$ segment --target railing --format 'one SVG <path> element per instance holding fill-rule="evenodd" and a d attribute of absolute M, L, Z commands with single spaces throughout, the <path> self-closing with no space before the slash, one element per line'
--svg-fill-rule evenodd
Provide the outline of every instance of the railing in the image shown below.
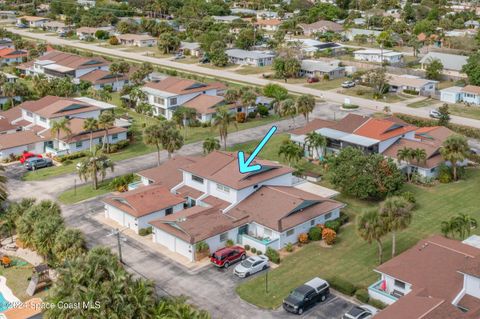
<path fill-rule="evenodd" d="M 143 185 L 143 182 L 142 181 L 138 181 L 136 182 L 135 182 L 128 184 L 128 188 L 129 192 L 131 190 L 137 189 L 138 187 Z"/>
<path fill-rule="evenodd" d="M 381 301 L 389 305 L 392 304 L 398 300 L 399 299 L 391 295 L 387 292 L 380 289 L 380 287 L 382 284 L 383 280 L 379 280 L 379 281 L 375 283 L 368 287 L 369 296 L 374 299 L 380 300 Z"/>
<path fill-rule="evenodd" d="M 50 153 L 54 156 L 59 156 L 66 155 L 68 154 L 68 150 L 58 150 L 54 148 L 48 147 L 48 145 L 45 149 L 45 153 Z"/>
<path fill-rule="evenodd" d="M 270 247 L 273 249 L 277 250 L 280 248 L 279 245 L 279 238 L 278 238 L 271 240 L 263 240 L 250 236 L 246 234 L 242 234 L 242 244 L 245 245 L 250 245 L 251 247 L 255 247 L 256 249 L 265 253 L 268 247 Z"/>

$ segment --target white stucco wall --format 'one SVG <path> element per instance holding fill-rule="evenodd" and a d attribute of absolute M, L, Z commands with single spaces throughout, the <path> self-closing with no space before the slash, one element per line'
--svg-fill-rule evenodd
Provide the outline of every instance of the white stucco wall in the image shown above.
<path fill-rule="evenodd" d="M 157 228 L 153 227 L 153 241 L 158 244 L 168 249 L 173 252 L 176 252 L 192 261 L 194 260 L 194 246 L 184 241 L 169 234 L 164 231 Z"/>
<path fill-rule="evenodd" d="M 31 152 L 37 154 L 42 154 L 44 149 L 43 148 L 44 144 L 43 140 L 42 142 L 35 143 L 27 145 L 20 146 L 7 149 L 0 150 L 0 159 L 4 159 L 8 158 L 10 154 L 19 155 L 23 154 L 26 151 Z"/>

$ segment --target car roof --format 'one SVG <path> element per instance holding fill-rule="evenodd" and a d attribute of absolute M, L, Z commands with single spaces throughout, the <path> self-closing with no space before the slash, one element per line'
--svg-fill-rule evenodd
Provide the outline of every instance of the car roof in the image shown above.
<path fill-rule="evenodd" d="M 230 252 L 235 249 L 244 249 L 239 246 L 234 246 L 230 247 L 225 247 L 220 249 L 215 252 L 216 255 L 220 255 Z"/>
<path fill-rule="evenodd" d="M 305 285 L 309 286 L 315 289 L 317 289 L 323 285 L 325 285 L 325 283 L 328 287 L 328 282 L 324 280 L 317 277 L 316 277 L 305 283 Z"/>
<path fill-rule="evenodd" d="M 360 315 L 364 313 L 366 310 L 358 306 L 354 306 L 348 313 L 350 315 L 354 317 L 355 318 Z"/>
<path fill-rule="evenodd" d="M 39 160 L 43 160 L 43 158 L 33 157 L 26 159 L 26 161 L 31 162 L 33 162 Z"/>
<path fill-rule="evenodd" d="M 302 294 L 305 294 L 313 290 L 315 290 L 310 286 L 306 285 L 303 285 L 298 287 L 294 290 Z"/>

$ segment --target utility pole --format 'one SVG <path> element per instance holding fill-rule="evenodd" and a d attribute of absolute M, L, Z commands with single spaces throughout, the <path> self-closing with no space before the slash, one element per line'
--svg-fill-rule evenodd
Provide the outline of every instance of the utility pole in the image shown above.
<path fill-rule="evenodd" d="M 126 241 L 126 239 L 125 238 L 121 236 L 121 232 L 128 228 L 129 227 L 124 227 L 126 228 L 120 229 L 116 228 L 116 229 L 106 236 L 106 237 L 115 236 L 117 237 L 117 244 L 119 261 L 123 264 L 122 254 L 121 241 Z"/>
<path fill-rule="evenodd" d="M 268 275 L 269 271 L 267 268 L 265 278 L 265 291 L 267 295 L 269 291 L 268 290 Z"/>

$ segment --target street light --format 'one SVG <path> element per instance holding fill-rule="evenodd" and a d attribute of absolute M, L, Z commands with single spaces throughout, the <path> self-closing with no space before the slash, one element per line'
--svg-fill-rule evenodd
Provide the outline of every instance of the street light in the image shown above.
<path fill-rule="evenodd" d="M 125 242 L 126 242 L 126 238 L 120 235 L 121 232 L 128 228 L 129 227 L 125 227 L 125 228 L 118 230 L 120 229 L 116 229 L 106 236 L 106 237 L 117 236 L 117 241 L 118 251 L 119 260 L 123 265 L 122 255 L 121 244 L 121 240 Z"/>

